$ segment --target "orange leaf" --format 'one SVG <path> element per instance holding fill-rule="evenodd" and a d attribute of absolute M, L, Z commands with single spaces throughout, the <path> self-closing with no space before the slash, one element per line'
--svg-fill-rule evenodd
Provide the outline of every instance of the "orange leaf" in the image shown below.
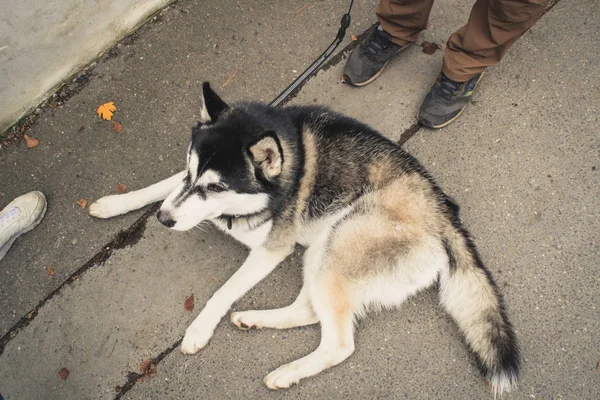
<path fill-rule="evenodd" d="M 32 148 L 36 147 L 39 143 L 39 140 L 35 138 L 31 137 L 26 134 L 24 134 L 24 136 L 26 143 L 27 148 Z"/>
<path fill-rule="evenodd" d="M 56 273 L 55 272 L 50 266 L 49 268 L 48 266 L 47 271 L 50 276 L 52 276 Z"/>
<path fill-rule="evenodd" d="M 359 39 L 355 36 L 357 35 L 351 34 L 351 37 L 352 41 L 356 41 Z"/>
<path fill-rule="evenodd" d="M 113 102 L 108 102 L 98 107 L 97 111 L 96 111 L 99 117 L 105 120 L 111 120 L 113 114 L 117 109 Z"/>
<path fill-rule="evenodd" d="M 119 184 L 115 187 L 117 192 L 122 194 L 126 192 L 126 186 L 123 184 Z"/>
<path fill-rule="evenodd" d="M 185 299 L 184 306 L 184 310 L 188 312 L 191 312 L 194 308 L 194 295 L 192 294 Z"/>
<path fill-rule="evenodd" d="M 113 121 L 113 129 L 116 133 L 120 133 L 122 129 L 122 124 L 116 121 Z"/>
<path fill-rule="evenodd" d="M 59 375 L 61 379 L 66 380 L 68 377 L 70 373 L 68 369 L 67 368 L 63 368 L 59 371 Z"/>
<path fill-rule="evenodd" d="M 78 204 L 81 208 L 85 208 L 87 205 L 87 200 L 83 198 L 82 198 L 75 203 Z"/>

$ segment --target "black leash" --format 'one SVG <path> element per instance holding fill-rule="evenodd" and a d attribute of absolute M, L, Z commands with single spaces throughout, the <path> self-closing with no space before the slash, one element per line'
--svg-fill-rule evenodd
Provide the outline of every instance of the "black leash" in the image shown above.
<path fill-rule="evenodd" d="M 303 72 L 285 89 L 280 93 L 278 97 L 273 100 L 269 105 L 274 107 L 279 105 L 283 101 L 302 83 L 318 69 L 336 49 L 343 39 L 351 21 L 350 13 L 353 5 L 353 0 L 351 0 L 348 12 L 344 14 L 340 22 L 340 27 L 335 39 L 323 53 Z"/>

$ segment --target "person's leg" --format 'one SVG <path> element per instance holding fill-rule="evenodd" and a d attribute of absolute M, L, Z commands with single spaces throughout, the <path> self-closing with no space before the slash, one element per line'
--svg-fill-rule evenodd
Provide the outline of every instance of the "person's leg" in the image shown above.
<path fill-rule="evenodd" d="M 390 59 L 415 41 L 420 31 L 426 28 L 428 18 L 434 0 L 380 0 L 377 10 L 379 25 L 369 37 L 352 52 L 344 68 L 343 80 L 353 86 L 364 86 L 373 81 L 380 75 Z"/>
<path fill-rule="evenodd" d="M 446 76 L 458 82 L 464 82 L 483 72 L 485 68 L 497 64 L 505 54 L 513 43 L 538 21 L 548 6 L 549 0 L 477 0 L 471 11 L 468 23 L 453 34 L 448 40 L 444 56 L 443 71 Z"/>
<path fill-rule="evenodd" d="M 477 0 L 471 11 L 468 23 L 452 35 L 447 43 L 442 71 L 422 104 L 419 114 L 419 122 L 431 128 L 441 128 L 453 122 L 463 111 L 486 68 L 499 62 L 511 45 L 543 15 L 549 0 Z"/>
<path fill-rule="evenodd" d="M 433 0 L 380 0 L 376 12 L 380 25 L 384 31 L 390 34 L 394 43 L 403 46 L 415 42 L 419 34 L 422 30 L 426 29 L 431 9 L 433 5 Z"/>

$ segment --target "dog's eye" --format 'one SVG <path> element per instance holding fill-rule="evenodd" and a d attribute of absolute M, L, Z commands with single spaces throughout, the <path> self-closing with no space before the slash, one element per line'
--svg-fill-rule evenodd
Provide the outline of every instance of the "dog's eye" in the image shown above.
<path fill-rule="evenodd" d="M 222 192 L 226 189 L 225 188 L 217 184 L 213 183 L 207 185 L 206 190 L 208 191 L 217 193 Z"/>

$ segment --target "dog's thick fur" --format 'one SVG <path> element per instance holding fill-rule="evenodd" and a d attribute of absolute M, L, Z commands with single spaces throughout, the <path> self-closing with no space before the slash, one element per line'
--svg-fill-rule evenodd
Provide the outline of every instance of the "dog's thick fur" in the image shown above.
<path fill-rule="evenodd" d="M 409 296 L 438 282 L 440 301 L 459 327 L 483 374 L 490 381 L 494 394 L 510 390 L 517 382 L 520 362 L 516 338 L 506 314 L 502 299 L 489 271 L 484 266 L 468 233 L 461 223 L 457 206 L 438 186 L 418 162 L 397 145 L 365 125 L 321 107 L 299 107 L 273 108 L 257 103 L 226 104 L 204 83 L 200 123 L 193 130 L 186 170 L 166 180 L 142 190 L 121 195 L 104 197 L 90 206 L 90 215 L 105 219 L 165 199 L 157 218 L 171 229 L 186 230 L 207 219 L 249 247 L 251 253 L 238 271 L 217 291 L 187 330 L 181 346 L 182 353 L 195 353 L 207 344 L 216 326 L 234 302 L 268 274 L 292 252 L 296 243 L 306 246 L 304 265 L 304 285 L 294 304 L 280 309 L 232 313 L 231 320 L 238 328 L 270 328 L 283 329 L 320 323 L 322 332 L 321 344 L 313 353 L 273 371 L 264 380 L 270 389 L 285 388 L 345 360 L 354 352 L 354 322 L 370 308 L 397 307 Z"/>

